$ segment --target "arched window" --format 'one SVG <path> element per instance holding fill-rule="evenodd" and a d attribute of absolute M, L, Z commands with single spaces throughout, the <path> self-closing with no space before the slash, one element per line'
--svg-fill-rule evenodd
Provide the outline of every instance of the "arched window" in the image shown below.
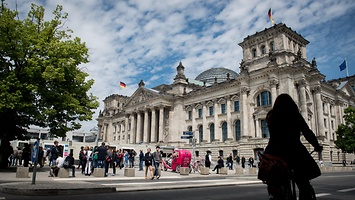
<path fill-rule="evenodd" d="M 212 143 L 215 139 L 215 129 L 214 131 L 215 127 L 214 124 L 211 124 L 210 127 L 210 142 Z"/>
<path fill-rule="evenodd" d="M 266 50 L 265 45 L 262 45 L 261 48 L 261 52 L 262 54 L 266 54 Z"/>
<path fill-rule="evenodd" d="M 254 59 L 257 55 L 255 47 L 253 50 L 252 48 L 252 55 Z"/>
<path fill-rule="evenodd" d="M 203 126 L 201 126 L 203 125 L 199 126 L 199 142 L 200 144 L 203 140 Z"/>
<path fill-rule="evenodd" d="M 226 141 L 228 136 L 227 126 L 227 122 L 224 122 L 222 125 L 222 142 Z"/>
<path fill-rule="evenodd" d="M 241 124 L 240 120 L 237 120 L 235 123 L 235 132 L 236 136 L 235 134 L 236 141 L 239 141 L 241 138 Z"/>
<path fill-rule="evenodd" d="M 261 93 L 257 95 L 257 99 L 256 100 L 257 102 L 257 106 L 266 106 L 271 105 L 272 101 L 271 103 L 271 93 L 268 91 L 265 91 L 261 92 Z"/>
<path fill-rule="evenodd" d="M 274 51 L 275 50 L 274 46 L 274 42 L 272 42 L 274 41 L 270 42 L 270 51 Z"/>

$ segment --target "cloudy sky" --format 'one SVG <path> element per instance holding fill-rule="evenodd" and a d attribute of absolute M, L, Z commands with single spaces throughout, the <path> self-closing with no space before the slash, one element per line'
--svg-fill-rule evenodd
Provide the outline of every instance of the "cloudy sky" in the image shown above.
<path fill-rule="evenodd" d="M 346 57 L 350 76 L 355 73 L 355 1 L 350 0 L 182 0 L 48 0 L 6 0 L 9 8 L 16 9 L 15 2 L 17 2 L 17 8 L 23 19 L 27 14 L 31 3 L 44 6 L 46 10 L 46 20 L 52 19 L 52 12 L 58 4 L 63 6 L 64 11 L 68 13 L 69 17 L 66 25 L 74 31 L 73 35 L 79 37 L 86 43 L 90 53 L 90 63 L 80 66 L 86 69 L 95 83 L 90 92 L 99 97 L 100 105 L 95 114 L 93 121 L 83 123 L 82 130 L 87 131 L 97 124 L 96 120 L 99 110 L 103 108 L 102 100 L 112 94 L 131 95 L 137 88 L 141 78 L 149 88 L 165 83 L 171 84 L 176 74 L 176 68 L 181 60 L 185 68 L 185 73 L 188 78 L 194 78 L 203 71 L 215 67 L 224 67 L 239 72 L 239 66 L 242 56 L 242 49 L 238 45 L 246 36 L 270 27 L 271 23 L 267 15 L 268 9 L 272 8 L 275 23 L 284 23 L 307 39 L 310 43 L 307 47 L 307 58 L 310 62 L 315 56 L 320 71 L 325 75 L 327 80 L 346 76 L 346 70 L 340 72 L 339 66 Z M 119 86 L 120 81 L 126 83 L 127 88 L 122 90 Z"/>

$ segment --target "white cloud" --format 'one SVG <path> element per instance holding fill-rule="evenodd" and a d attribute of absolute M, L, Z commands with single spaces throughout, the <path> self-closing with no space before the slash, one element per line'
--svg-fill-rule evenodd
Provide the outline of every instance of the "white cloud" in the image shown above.
<path fill-rule="evenodd" d="M 124 95 L 131 95 L 138 86 L 139 81 L 143 79 L 148 87 L 153 87 L 160 84 L 172 82 L 179 62 L 181 61 L 185 67 L 185 73 L 188 78 L 194 78 L 203 71 L 213 67 L 225 67 L 238 72 L 242 56 L 242 49 L 237 45 L 246 37 L 271 26 L 266 12 L 272 7 L 275 23 L 283 23 L 305 36 L 307 40 L 311 41 L 309 55 L 317 57 L 318 66 L 321 70 L 325 66 L 331 66 L 335 56 L 341 56 L 339 52 L 353 56 L 355 37 L 348 33 L 344 39 L 344 33 L 334 34 L 333 23 L 338 23 L 347 15 L 354 16 L 355 1 L 333 0 L 291 0 L 283 1 L 261 0 L 239 0 L 223 1 L 217 0 L 197 1 L 171 0 L 167 1 L 145 0 L 118 1 L 112 0 L 99 1 L 91 0 L 60 0 L 56 1 L 30 0 L 21 0 L 18 9 L 22 16 L 26 16 L 32 2 L 46 7 L 46 20 L 52 19 L 51 13 L 57 4 L 63 5 L 64 11 L 70 13 L 66 25 L 74 31 L 74 35 L 79 37 L 88 45 L 90 56 L 90 63 L 80 66 L 86 69 L 95 82 L 90 92 L 99 97 L 100 101 L 113 93 L 118 93 Z M 84 123 L 83 129 L 88 130 L 96 124 L 96 120 Z M 330 38 L 336 38 L 337 42 L 332 43 L 335 49 L 326 44 Z M 119 81 L 126 82 L 127 88 L 123 90 L 119 88 Z M 8 1 L 9 6 L 14 9 L 14 1 Z M 347 27 L 350 32 L 354 32 L 355 28 Z M 353 23 L 355 18 L 347 17 L 353 20 L 347 23 Z M 101 102 L 99 110 L 104 108 Z"/>

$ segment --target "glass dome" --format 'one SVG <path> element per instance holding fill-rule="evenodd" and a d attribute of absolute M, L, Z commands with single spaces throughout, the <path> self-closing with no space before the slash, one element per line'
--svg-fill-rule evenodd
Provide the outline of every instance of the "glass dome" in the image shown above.
<path fill-rule="evenodd" d="M 228 79 L 227 74 L 229 74 L 229 79 L 236 79 L 234 78 L 239 74 L 234 71 L 226 68 L 220 67 L 222 68 L 212 68 L 205 71 L 198 75 L 195 79 L 196 80 L 203 82 L 205 81 L 207 85 L 208 84 L 212 84 L 215 82 L 215 78 L 217 78 L 217 81 L 218 83 L 226 81 Z"/>

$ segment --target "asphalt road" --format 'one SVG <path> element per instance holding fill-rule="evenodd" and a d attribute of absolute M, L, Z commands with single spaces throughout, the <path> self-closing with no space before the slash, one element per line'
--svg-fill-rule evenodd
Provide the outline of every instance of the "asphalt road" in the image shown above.
<path fill-rule="evenodd" d="M 72 199 L 95 200 L 107 199 L 134 200 L 155 200 L 159 199 L 176 200 L 207 200 L 211 199 L 216 200 L 231 200 L 240 199 L 263 200 L 267 199 L 266 186 L 262 184 L 240 185 L 216 187 L 206 187 L 187 189 L 176 189 L 172 190 L 166 189 L 158 191 L 159 185 L 157 181 L 157 190 L 142 191 L 120 192 L 105 194 L 88 195 L 56 196 L 47 197 L 35 196 L 21 196 L 2 194 L 0 196 L 7 200 L 8 199 L 19 200 L 24 199 L 49 200 L 47 199 L 56 200 L 68 200 Z M 344 172 L 342 173 L 326 173 L 311 182 L 314 187 L 319 200 L 355 200 L 355 172 Z M 176 180 L 168 180 L 170 181 L 159 180 L 161 184 L 184 184 Z M 126 183 L 122 182 L 121 183 L 116 181 L 117 187 L 123 184 L 145 184 L 148 182 L 144 181 L 139 181 Z M 99 184 L 114 184 L 109 181 L 103 181 L 95 183 Z M 191 180 L 196 182 L 196 184 L 200 184 L 204 181 L 203 180 Z M 214 179 L 209 181 L 224 181 L 222 180 Z"/>

